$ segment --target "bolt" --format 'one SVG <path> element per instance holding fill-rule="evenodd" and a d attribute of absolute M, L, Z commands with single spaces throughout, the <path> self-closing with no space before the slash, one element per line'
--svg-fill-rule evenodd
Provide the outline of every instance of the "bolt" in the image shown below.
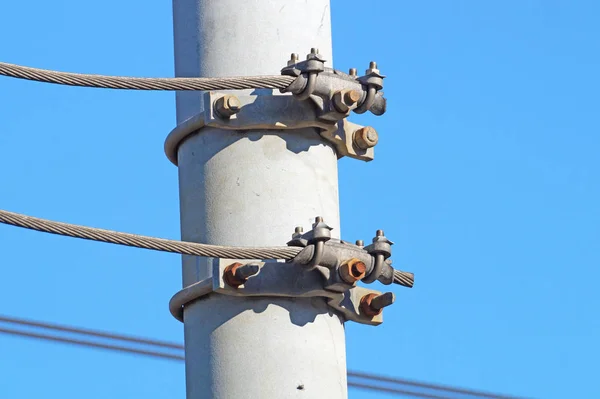
<path fill-rule="evenodd" d="M 290 57 L 290 60 L 288 60 L 287 65 L 290 66 L 297 64 L 299 60 L 299 54 L 295 53 L 292 53 Z"/>
<path fill-rule="evenodd" d="M 241 108 L 241 104 L 238 98 L 232 95 L 226 95 L 219 98 L 215 101 L 214 106 L 215 110 L 220 117 L 228 119 L 233 115 L 239 112 Z"/>
<path fill-rule="evenodd" d="M 349 75 L 353 77 L 356 77 L 357 75 L 357 69 L 355 68 L 350 68 L 349 71 Z"/>
<path fill-rule="evenodd" d="M 384 231 L 380 229 L 381 230 L 377 230 L 376 232 L 376 236 L 379 237 L 383 237 L 384 235 Z"/>
<path fill-rule="evenodd" d="M 387 293 L 374 297 L 371 301 L 371 306 L 373 309 L 380 310 L 384 308 L 393 304 L 395 300 L 395 295 L 391 292 L 387 292 Z"/>
<path fill-rule="evenodd" d="M 356 146 L 361 149 L 366 150 L 373 147 L 377 144 L 378 140 L 378 135 L 375 129 L 371 127 L 367 126 L 359 129 L 354 132 L 353 137 L 353 141 Z"/>
<path fill-rule="evenodd" d="M 304 231 L 302 226 L 297 226 L 295 229 L 295 233 L 300 234 L 302 234 Z"/>
<path fill-rule="evenodd" d="M 369 67 L 371 69 L 377 69 L 377 63 L 375 61 L 371 61 Z"/>
<path fill-rule="evenodd" d="M 356 258 L 352 258 L 341 265 L 338 271 L 341 278 L 346 282 L 350 284 L 353 284 L 361 280 L 365 277 L 367 269 L 366 264 Z"/>
<path fill-rule="evenodd" d="M 361 93 L 355 90 L 340 90 L 335 92 L 332 98 L 333 104 L 335 108 L 338 112 L 345 113 L 349 111 L 360 99 Z"/>
<path fill-rule="evenodd" d="M 364 241 L 362 240 L 356 240 L 355 245 L 360 247 L 364 247 Z"/>
<path fill-rule="evenodd" d="M 360 303 L 360 309 L 362 313 L 369 317 L 374 317 L 382 313 L 383 308 L 388 306 L 394 303 L 395 297 L 393 293 L 389 292 L 381 295 L 378 295 L 374 293 L 368 294 L 362 297 Z"/>
<path fill-rule="evenodd" d="M 318 215 L 315 219 L 315 223 L 320 223 L 324 221 L 323 217 L 319 216 Z"/>
<path fill-rule="evenodd" d="M 242 285 L 251 277 L 257 274 L 260 270 L 260 266 L 256 264 L 249 264 L 233 263 L 225 268 L 224 273 L 224 279 L 227 284 L 235 288 L 237 288 Z"/>
<path fill-rule="evenodd" d="M 319 54 L 319 50 L 316 48 L 311 48 L 311 51 L 309 55 L 308 53 L 306 59 L 309 60 L 318 58 Z"/>

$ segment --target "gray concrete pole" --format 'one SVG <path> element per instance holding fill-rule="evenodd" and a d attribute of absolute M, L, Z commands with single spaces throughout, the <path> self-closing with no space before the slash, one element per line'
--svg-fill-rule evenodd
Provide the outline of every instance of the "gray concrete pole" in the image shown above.
<path fill-rule="evenodd" d="M 320 138 L 315 129 L 280 132 L 266 131 L 239 132 L 207 128 L 188 138 L 180 145 L 178 153 L 182 240 L 215 244 L 249 246 L 282 245 L 289 240 L 295 226 L 302 225 L 308 231 L 315 216 L 322 216 L 333 229 L 333 237 L 339 237 L 339 217 L 337 159 L 334 150 Z M 323 299 L 244 298 L 213 294 L 186 306 L 184 314 L 187 399 L 276 398 L 347 398 L 344 325 L 338 316 L 332 314 Z M 329 0 L 173 0 L 176 76 L 187 77 L 197 76 L 206 77 L 278 74 L 292 52 L 304 54 L 316 46 L 331 65 L 332 56 Z M 187 286 L 209 276 L 211 259 L 183 257 L 183 285 Z M 179 123 L 199 112 L 204 105 L 200 93 L 180 92 L 177 96 L 177 119 Z M 272 95 L 273 91 L 262 91 L 263 95 Z"/>

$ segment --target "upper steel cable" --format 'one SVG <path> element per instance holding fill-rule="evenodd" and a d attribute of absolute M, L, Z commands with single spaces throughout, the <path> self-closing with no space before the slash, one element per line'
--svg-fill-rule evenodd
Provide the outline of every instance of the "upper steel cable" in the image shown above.
<path fill-rule="evenodd" d="M 55 84 L 85 87 L 136 90 L 153 90 L 162 91 L 166 90 L 183 91 L 237 90 L 261 88 L 268 89 L 285 89 L 294 81 L 295 77 L 278 75 L 266 76 L 232 77 L 207 78 L 193 77 L 163 78 L 109 76 L 61 72 L 41 69 L 0 62 L 0 75 L 16 78 Z"/>

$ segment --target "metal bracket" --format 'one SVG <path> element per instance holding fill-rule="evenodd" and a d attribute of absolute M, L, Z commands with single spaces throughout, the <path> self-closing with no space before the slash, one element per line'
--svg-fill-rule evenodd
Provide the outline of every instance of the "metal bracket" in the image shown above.
<path fill-rule="evenodd" d="M 205 110 L 183 122 L 170 132 L 165 142 L 164 149 L 168 159 L 177 166 L 177 154 L 179 145 L 190 135 L 205 127 L 214 127 L 219 129 L 240 131 L 249 130 L 276 130 L 280 131 L 307 128 L 316 128 L 324 139 L 333 145 L 339 158 L 346 156 L 365 161 L 371 161 L 374 157 L 374 148 L 362 149 L 353 142 L 354 132 L 364 127 L 343 120 L 337 121 L 325 120 L 321 118 L 322 111 L 313 102 L 301 101 L 290 95 L 244 95 L 236 96 L 236 110 L 230 115 L 223 115 L 223 111 L 219 112 L 218 105 L 224 97 L 232 98 L 233 96 L 216 92 L 205 92 L 204 97 Z"/>
<path fill-rule="evenodd" d="M 382 295 L 380 292 L 360 287 L 353 287 L 343 292 L 336 292 L 325 289 L 323 275 L 317 271 L 307 272 L 302 266 L 292 263 L 264 262 L 260 261 L 248 263 L 259 267 L 259 271 L 236 288 L 228 284 L 226 277 L 227 268 L 236 263 L 236 260 L 226 259 L 215 259 L 213 265 L 212 276 L 186 287 L 174 295 L 169 302 L 169 310 L 176 319 L 183 322 L 183 310 L 186 305 L 209 294 L 214 293 L 226 295 L 250 297 L 287 297 L 300 298 L 321 297 L 327 299 L 328 306 L 347 320 L 369 325 L 380 325 L 383 321 L 382 314 L 370 316 L 361 311 L 360 304 L 363 297 L 370 294 Z"/>

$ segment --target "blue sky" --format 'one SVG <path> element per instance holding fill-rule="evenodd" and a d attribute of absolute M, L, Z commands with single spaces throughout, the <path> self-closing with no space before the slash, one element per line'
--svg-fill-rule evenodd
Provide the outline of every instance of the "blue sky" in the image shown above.
<path fill-rule="evenodd" d="M 369 164 L 345 159 L 340 161 L 340 187 L 343 239 L 370 238 L 379 227 L 395 242 L 394 263 L 416 273 L 415 289 L 397 289 L 397 304 L 386 311 L 384 325 L 377 327 L 347 326 L 348 368 L 448 384 L 544 398 L 600 398 L 597 376 L 600 329 L 598 281 L 600 274 L 600 164 L 599 79 L 600 60 L 599 2 L 579 0 L 442 1 L 332 0 L 335 68 L 364 67 L 376 59 L 387 78 L 388 112 L 383 117 L 353 116 L 353 121 L 374 126 L 381 133 L 375 160 Z M 162 153 L 163 140 L 175 123 L 174 93 L 110 91 L 64 87 L 0 78 L 0 208 L 52 219 L 169 238 L 179 238 L 177 172 Z M 176 341 L 182 341 L 182 326 L 169 315 L 166 302 L 181 285 L 179 256 L 81 241 L 0 226 L 0 313 Z M 67 0 L 3 3 L 0 19 L 0 57 L 2 61 L 59 70 L 139 76 L 173 76 L 171 1 L 111 0 L 93 3 Z M 184 398 L 185 392 L 183 366 L 176 363 L 0 336 L 0 392 L 2 397 L 121 398 Z M 351 391 L 351 398 L 365 399 L 383 396 Z"/>

